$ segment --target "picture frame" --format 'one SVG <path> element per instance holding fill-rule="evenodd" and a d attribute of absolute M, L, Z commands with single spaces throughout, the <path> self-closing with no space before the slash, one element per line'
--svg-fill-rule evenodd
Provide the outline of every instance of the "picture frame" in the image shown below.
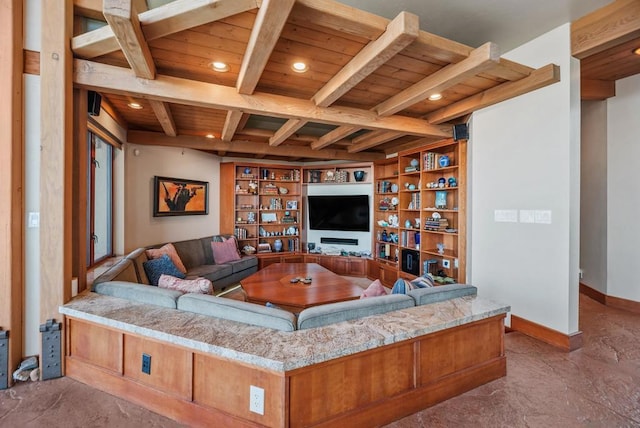
<path fill-rule="evenodd" d="M 272 213 L 261 213 L 261 222 L 264 223 L 277 222 L 277 215 L 278 214 L 270 212 Z"/>
<path fill-rule="evenodd" d="M 288 200 L 290 201 L 286 201 L 286 209 L 291 210 L 297 210 L 298 208 L 298 204 L 297 200 Z"/>
<path fill-rule="evenodd" d="M 154 176 L 153 185 L 153 217 L 192 215 L 208 215 L 208 198 L 209 200 L 208 182 L 195 180 L 169 177 Z"/>

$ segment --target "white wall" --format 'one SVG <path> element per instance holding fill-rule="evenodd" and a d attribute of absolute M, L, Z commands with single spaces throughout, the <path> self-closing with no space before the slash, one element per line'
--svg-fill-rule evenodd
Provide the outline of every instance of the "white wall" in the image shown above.
<path fill-rule="evenodd" d="M 161 243 L 202 237 L 219 233 L 219 190 L 220 160 L 218 156 L 195 150 L 166 147 L 126 144 L 125 151 L 125 221 L 124 232 L 125 240 L 124 249 L 125 253 L 138 247 Z M 153 217 L 153 179 L 156 175 L 209 182 L 209 214 L 167 217 Z M 134 156 L 134 149 L 139 149 L 139 156 Z"/>
<path fill-rule="evenodd" d="M 306 242 L 314 242 L 317 247 L 322 247 L 323 251 L 331 250 L 336 251 L 343 250 L 349 252 L 353 251 L 362 252 L 371 252 L 372 235 L 373 227 L 373 212 L 374 208 L 373 195 L 373 187 L 372 183 L 352 184 L 321 184 L 307 184 L 303 200 L 303 204 L 305 215 L 306 237 Z M 309 230 L 308 211 L 306 196 L 310 195 L 366 195 L 369 197 L 370 211 L 370 232 L 357 232 L 318 230 Z M 332 238 L 339 238 L 358 239 L 358 245 L 321 244 L 321 237 Z"/>
<path fill-rule="evenodd" d="M 607 206 L 608 212 L 607 219 L 608 247 L 607 268 L 607 295 L 636 301 L 640 301 L 639 275 L 636 268 L 640 263 L 640 252 L 637 247 L 640 240 L 640 227 L 637 222 L 640 217 L 640 181 L 637 174 L 640 169 L 640 145 L 637 138 L 640 133 L 640 122 L 637 117 L 640 110 L 640 74 L 616 82 L 616 97 L 608 99 L 607 128 Z"/>
<path fill-rule="evenodd" d="M 607 272 L 607 101 L 584 101 L 582 104 L 581 135 L 581 215 L 580 266 L 583 272 L 582 282 L 592 288 L 606 294 L 607 290 L 606 278 Z"/>
<path fill-rule="evenodd" d="M 468 277 L 470 282 L 478 287 L 480 296 L 498 299 L 512 306 L 512 314 L 568 335 L 577 331 L 579 213 L 579 104 L 576 100 L 579 93 L 578 64 L 570 57 L 570 24 L 565 24 L 503 56 L 536 68 L 553 62 L 561 67 L 561 81 L 557 83 L 474 113 L 469 148 L 471 195 L 470 214 L 472 266 Z M 494 210 L 551 210 L 551 224 L 513 222 L 495 222 Z M 578 108 L 577 116 L 571 109 Z"/>

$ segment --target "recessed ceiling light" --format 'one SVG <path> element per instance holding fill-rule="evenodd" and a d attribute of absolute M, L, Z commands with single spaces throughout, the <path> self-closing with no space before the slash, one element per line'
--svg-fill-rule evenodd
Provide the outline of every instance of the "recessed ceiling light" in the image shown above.
<path fill-rule="evenodd" d="M 308 71 L 309 68 L 307 64 L 303 62 L 296 62 L 292 64 L 292 70 L 298 73 L 303 73 L 307 71 Z"/>
<path fill-rule="evenodd" d="M 633 52 L 634 54 L 639 55 L 640 55 L 640 47 L 639 47 L 633 50 Z"/>
<path fill-rule="evenodd" d="M 211 68 L 215 71 L 220 72 L 225 72 L 229 71 L 230 68 L 229 68 L 228 64 L 225 63 L 220 61 L 214 61 L 210 63 Z"/>
<path fill-rule="evenodd" d="M 430 95 L 428 99 L 431 101 L 436 101 L 442 99 L 442 94 L 437 93 L 435 94 Z"/>
<path fill-rule="evenodd" d="M 208 134 L 206 134 L 205 137 L 211 139 L 215 138 L 215 135 L 210 133 Z"/>
<path fill-rule="evenodd" d="M 143 107 L 140 103 L 131 101 L 133 102 L 131 102 L 128 103 L 128 106 L 133 109 L 137 109 L 138 110 L 143 108 Z"/>

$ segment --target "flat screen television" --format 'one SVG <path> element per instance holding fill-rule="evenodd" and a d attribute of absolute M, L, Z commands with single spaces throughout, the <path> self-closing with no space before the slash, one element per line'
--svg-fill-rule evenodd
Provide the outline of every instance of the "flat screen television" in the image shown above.
<path fill-rule="evenodd" d="M 338 195 L 332 196 L 319 195 L 315 196 L 308 196 L 308 206 L 309 228 L 313 230 L 328 230 L 351 231 L 368 232 L 370 229 L 370 220 L 369 199 L 368 195 Z"/>

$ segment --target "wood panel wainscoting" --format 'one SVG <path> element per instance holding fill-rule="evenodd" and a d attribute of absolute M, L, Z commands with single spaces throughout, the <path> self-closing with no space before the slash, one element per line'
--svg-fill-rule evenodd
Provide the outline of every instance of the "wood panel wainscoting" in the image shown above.
<path fill-rule="evenodd" d="M 162 341 L 91 321 L 65 316 L 66 344 L 66 375 L 80 381 L 191 426 L 279 427 L 330 426 L 374 426 L 388 423 L 506 375 L 506 358 L 504 352 L 504 313 L 390 344 L 290 370 L 274 370 Z M 264 415 L 248 411 L 250 384 L 264 388 Z M 150 375 L 141 371 L 142 353 L 152 356 Z"/>
<path fill-rule="evenodd" d="M 604 305 L 637 313 L 640 313 L 640 303 L 632 300 L 611 296 L 605 294 L 583 283 L 579 283 L 579 292 L 591 298 Z"/>

